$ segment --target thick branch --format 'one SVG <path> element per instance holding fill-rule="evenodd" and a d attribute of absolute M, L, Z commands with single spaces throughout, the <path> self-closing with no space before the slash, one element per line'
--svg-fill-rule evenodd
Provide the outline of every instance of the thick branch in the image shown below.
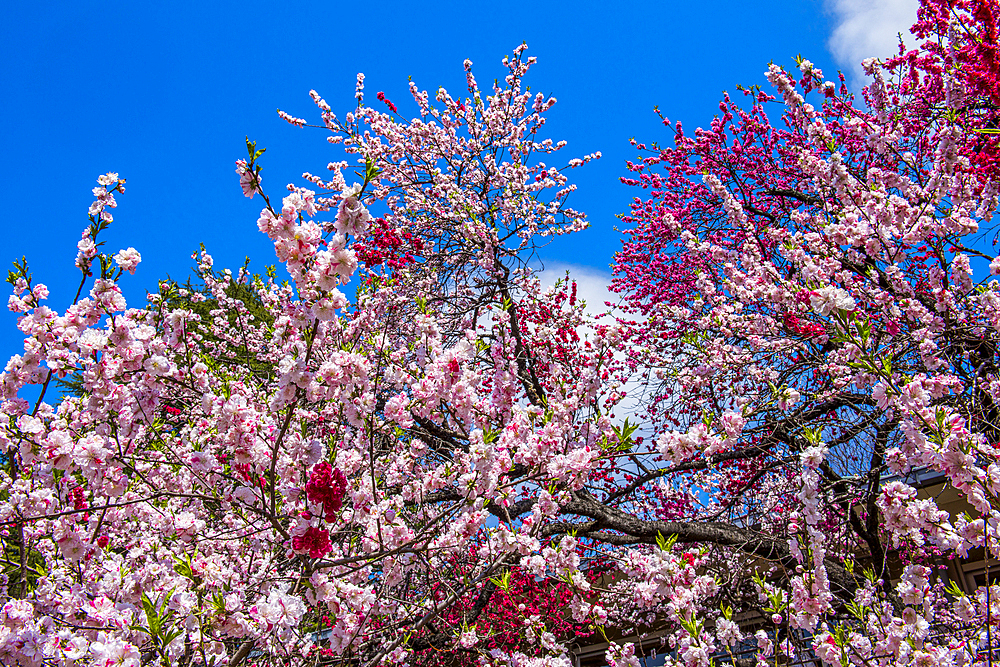
<path fill-rule="evenodd" d="M 620 545 L 637 544 L 655 544 L 659 535 L 665 538 L 675 535 L 680 543 L 702 543 L 733 547 L 746 554 L 781 563 L 791 570 L 799 564 L 792 554 L 787 541 L 727 523 L 696 521 L 648 521 L 639 519 L 622 511 L 600 503 L 585 491 L 574 493 L 574 499 L 560 508 L 565 513 L 588 517 L 600 524 L 604 529 L 582 532 L 589 524 L 576 524 L 572 526 L 582 536 L 610 544 Z M 835 594 L 842 598 L 851 596 L 857 587 L 857 583 L 840 562 L 828 559 L 825 564 Z M 552 524 L 547 532 L 551 534 L 564 531 L 570 524 Z"/>

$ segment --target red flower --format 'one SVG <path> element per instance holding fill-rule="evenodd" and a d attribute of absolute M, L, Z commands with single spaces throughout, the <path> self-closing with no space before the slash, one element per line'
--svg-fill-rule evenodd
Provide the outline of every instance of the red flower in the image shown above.
<path fill-rule="evenodd" d="M 292 542 L 292 548 L 296 551 L 306 551 L 311 558 L 320 558 L 331 551 L 332 549 L 328 531 L 311 525 L 303 535 L 293 537 Z"/>
<path fill-rule="evenodd" d="M 328 519 L 342 507 L 342 501 L 347 488 L 347 481 L 340 469 L 335 469 L 327 462 L 320 462 L 313 469 L 306 487 L 307 498 L 314 503 L 322 503 Z"/>
<path fill-rule="evenodd" d="M 384 92 L 380 91 L 376 96 L 379 101 L 384 102 L 393 113 L 397 113 L 397 107 L 389 100 L 385 97 Z"/>
<path fill-rule="evenodd" d="M 88 506 L 85 499 L 83 487 L 79 486 L 75 486 L 69 493 L 69 498 L 73 503 L 74 509 L 79 510 L 87 509 Z"/>

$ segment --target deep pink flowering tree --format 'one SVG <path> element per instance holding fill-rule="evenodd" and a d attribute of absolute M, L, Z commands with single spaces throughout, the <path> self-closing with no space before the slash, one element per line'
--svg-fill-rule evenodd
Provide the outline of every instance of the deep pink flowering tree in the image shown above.
<path fill-rule="evenodd" d="M 640 154 L 625 181 L 641 191 L 625 220 L 631 224 L 616 266 L 615 289 L 622 294 L 640 382 L 653 439 L 649 452 L 666 462 L 639 474 L 640 485 L 662 479 L 666 512 L 692 526 L 710 520 L 749 530 L 743 543 L 715 540 L 713 568 L 746 596 L 735 606 L 773 617 L 758 636 L 761 663 L 812 650 L 827 664 L 964 664 L 987 659 L 1000 589 L 946 587 L 941 570 L 950 558 L 997 556 L 998 495 L 998 304 L 1000 263 L 992 246 L 1000 174 L 997 169 L 997 3 L 925 0 L 913 30 L 917 46 L 901 45 L 896 57 L 864 63 L 870 78 L 861 103 L 805 59 L 794 75 L 772 64 L 766 75 L 773 89 L 740 90 L 742 100 L 725 97 L 711 126 L 691 133 L 663 118 L 674 137 L 671 145 L 637 144 Z M 970 512 L 952 517 L 917 488 L 931 478 L 960 493 Z M 695 503 L 676 503 L 677 492 L 695 486 Z"/>

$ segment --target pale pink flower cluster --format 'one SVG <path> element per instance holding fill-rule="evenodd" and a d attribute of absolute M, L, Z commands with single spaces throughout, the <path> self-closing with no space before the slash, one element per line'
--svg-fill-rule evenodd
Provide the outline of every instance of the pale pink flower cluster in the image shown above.
<path fill-rule="evenodd" d="M 137 267 L 141 261 L 141 255 L 135 248 L 131 247 L 120 251 L 114 255 L 115 261 L 122 270 L 134 274 Z"/>
<path fill-rule="evenodd" d="M 88 213 L 93 218 L 108 222 L 113 220 L 111 213 L 107 209 L 116 207 L 117 203 L 114 197 L 113 190 L 117 188 L 119 192 L 123 192 L 117 173 L 110 172 L 98 178 L 99 187 L 93 189 L 95 200 L 91 205 Z"/>
<path fill-rule="evenodd" d="M 259 191 L 261 179 L 260 175 L 251 170 L 245 160 L 240 159 L 236 161 L 236 173 L 240 175 L 240 185 L 243 192 L 246 197 L 251 198 Z"/>
<path fill-rule="evenodd" d="M 856 305 L 854 299 L 845 290 L 831 286 L 827 286 L 815 291 L 810 297 L 810 302 L 813 309 L 816 313 L 825 316 L 829 316 L 839 311 L 853 311 Z"/>

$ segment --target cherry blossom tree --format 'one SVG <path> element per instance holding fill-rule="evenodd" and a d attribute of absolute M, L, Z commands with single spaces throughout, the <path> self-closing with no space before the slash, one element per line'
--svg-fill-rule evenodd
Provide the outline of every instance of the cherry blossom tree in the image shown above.
<path fill-rule="evenodd" d="M 521 83 L 533 62 L 521 46 L 505 61 L 506 78 L 484 93 L 466 61 L 467 98 L 410 89 L 419 116 L 407 121 L 381 92 L 377 108 L 366 105 L 363 76 L 358 77 L 355 109 L 339 119 L 315 92 L 322 128 L 346 160 L 331 163 L 329 177 L 309 175 L 275 204 L 262 188 L 262 151 L 251 141 L 236 168 L 243 193 L 265 201 L 256 226 L 273 241 L 280 269 L 219 271 L 203 248 L 194 284 L 163 283 L 142 308 L 128 308 L 118 282 L 142 260 L 135 248 L 104 255 L 100 239 L 126 183 L 114 173 L 100 177 L 76 262 L 82 277 L 76 300 L 61 313 L 43 304 L 48 292 L 20 262 L 9 277 L 25 345 L 0 374 L 3 398 L 0 522 L 4 570 L 0 656 L 23 665 L 286 665 L 346 661 L 363 664 L 466 662 L 565 664 L 567 643 L 592 634 L 608 617 L 591 584 L 614 564 L 557 518 L 574 503 L 597 506 L 585 487 L 594 475 L 612 476 L 622 443 L 611 415 L 623 375 L 613 353 L 622 340 L 615 326 L 581 338 L 584 311 L 569 280 L 545 291 L 527 261 L 549 237 L 585 229 L 585 215 L 568 207 L 569 171 L 600 155 L 553 164 L 564 145 L 542 137 L 544 113 L 556 100 L 528 92 Z M 631 562 L 664 581 L 648 600 L 672 599 L 674 578 L 712 588 L 693 554 L 653 547 L 634 552 Z M 693 618 L 694 602 L 685 588 L 676 617 Z"/>

